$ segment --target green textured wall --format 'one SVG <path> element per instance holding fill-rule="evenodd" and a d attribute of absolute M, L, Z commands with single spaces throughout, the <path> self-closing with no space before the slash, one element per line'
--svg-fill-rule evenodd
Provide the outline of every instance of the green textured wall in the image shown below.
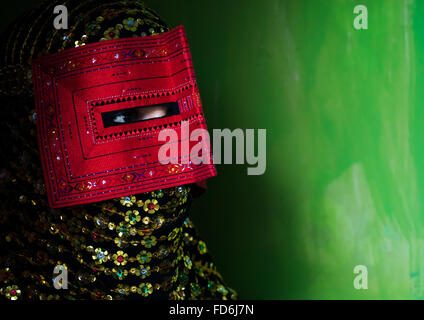
<path fill-rule="evenodd" d="M 247 176 L 245 165 L 219 165 L 219 176 L 209 181 L 209 192 L 194 205 L 193 218 L 228 283 L 238 290 L 241 298 L 277 299 L 366 299 L 381 298 L 386 299 L 423 298 L 424 254 L 423 218 L 424 164 L 424 89 L 424 1 L 382 0 L 224 0 L 147 0 L 172 27 L 183 24 L 188 34 L 204 108 L 207 115 L 209 128 L 267 128 L 267 172 L 262 176 Z M 367 5 L 369 13 L 369 30 L 356 31 L 353 27 L 353 7 L 358 4 Z M 353 268 L 357 265 L 368 266 L 369 290 L 355 290 L 353 286 Z M 1 10 L 2 25 L 33 1 L 19 1 L 19 7 Z"/>
<path fill-rule="evenodd" d="M 267 128 L 267 170 L 264 176 L 246 176 L 246 166 L 219 165 L 219 176 L 209 181 L 209 193 L 195 205 L 194 219 L 228 282 L 239 291 L 241 298 L 282 299 L 326 299 L 423 298 L 424 246 L 423 224 L 424 156 L 424 110 L 424 75 L 424 1 L 377 0 L 227 1 L 152 1 L 148 1 L 172 26 L 183 24 L 188 33 L 200 89 L 210 128 Z M 367 5 L 369 15 L 369 29 L 358 31 L 353 28 L 353 8 L 358 4 Z M 353 286 L 353 267 L 360 264 L 368 267 L 368 290 L 356 290 Z"/>

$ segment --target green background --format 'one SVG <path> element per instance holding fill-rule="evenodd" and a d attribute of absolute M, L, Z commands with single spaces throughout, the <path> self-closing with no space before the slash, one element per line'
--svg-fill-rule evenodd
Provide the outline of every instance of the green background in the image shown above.
<path fill-rule="evenodd" d="M 242 298 L 279 299 L 324 299 L 423 298 L 424 244 L 422 194 L 424 185 L 423 156 L 423 95 L 424 39 L 424 1 L 379 0 L 367 1 L 332 0 L 254 1 L 148 1 L 172 27 L 183 23 L 188 34 L 203 103 L 210 128 L 267 128 L 267 170 L 263 176 L 247 176 L 246 165 L 219 165 L 218 177 L 210 180 L 208 194 L 196 203 L 193 217 L 227 282 L 237 290 Z M 353 9 L 359 3 L 368 7 L 369 29 L 359 31 L 353 28 Z M 353 285 L 355 265 L 365 265 L 368 269 L 368 290 L 356 290 Z"/>
<path fill-rule="evenodd" d="M 200 91 L 209 128 L 263 128 L 267 130 L 267 170 L 263 176 L 247 176 L 247 165 L 218 165 L 218 177 L 209 180 L 207 193 L 194 204 L 193 219 L 206 242 L 228 284 L 237 290 L 241 298 L 254 299 L 423 299 L 424 247 L 423 223 L 424 159 L 424 110 L 424 1 L 382 0 L 237 0 L 187 0 L 181 1 L 151 0 L 145 2 L 157 11 L 170 26 L 184 25 L 188 35 Z M 353 8 L 358 4 L 367 5 L 369 30 L 355 30 Z M 353 285 L 355 265 L 365 265 L 368 269 L 368 290 L 356 290 Z M 11 18 L 10 10 L 1 12 L 3 22 Z M 23 2 L 19 1 L 14 12 L 17 17 Z"/>

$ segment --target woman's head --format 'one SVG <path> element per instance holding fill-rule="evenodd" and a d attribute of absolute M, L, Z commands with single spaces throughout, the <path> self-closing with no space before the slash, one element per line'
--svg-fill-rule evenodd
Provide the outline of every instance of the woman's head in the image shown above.
<path fill-rule="evenodd" d="M 4 133 L 8 138 L 1 146 L 1 152 L 5 155 L 2 159 L 3 177 L 8 181 L 15 179 L 17 183 L 8 187 L 8 191 L 14 190 L 19 194 L 27 194 L 32 192 L 39 193 L 37 203 L 46 204 L 46 190 L 41 167 L 39 150 L 37 144 L 36 117 L 34 101 L 31 68 L 32 61 L 37 58 L 72 48 L 113 39 L 139 37 L 147 37 L 169 31 L 168 27 L 154 10 L 147 8 L 141 1 L 101 1 L 97 0 L 79 1 L 71 0 L 66 2 L 52 1 L 46 1 L 19 19 L 3 34 L 0 50 L 1 61 L 0 74 L 1 91 L 0 98 L 4 114 L 8 115 L 0 120 Z M 120 121 L 126 121 L 143 120 L 165 116 L 171 111 L 162 104 L 153 109 L 144 108 L 122 116 L 116 115 L 115 120 Z M 55 17 L 54 8 L 58 5 L 66 5 L 68 16 L 68 29 L 55 29 L 53 23 Z"/>

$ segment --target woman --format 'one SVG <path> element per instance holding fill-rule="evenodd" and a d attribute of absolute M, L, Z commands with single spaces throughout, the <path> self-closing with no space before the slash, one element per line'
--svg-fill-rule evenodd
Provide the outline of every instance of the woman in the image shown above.
<path fill-rule="evenodd" d="M 2 159 L 0 177 L 1 206 L 0 219 L 1 236 L 0 241 L 0 297 L 13 300 L 30 299 L 138 299 L 142 298 L 163 299 L 235 299 L 237 293 L 226 285 L 208 253 L 206 245 L 198 236 L 188 214 L 191 201 L 201 192 L 196 182 L 137 194 L 130 194 L 105 201 L 53 208 L 48 203 L 37 141 L 36 116 L 34 102 L 31 62 L 38 57 L 105 40 L 156 35 L 169 31 L 168 27 L 155 12 L 137 1 L 102 1 L 92 0 L 81 2 L 72 0 L 63 2 L 50 1 L 46 2 L 17 21 L 3 35 L 1 53 L 2 59 L 0 97 L 4 115 L 0 120 L 4 138 L 1 147 Z M 69 15 L 68 29 L 57 30 L 52 27 L 53 10 L 56 5 L 65 5 Z M 55 290 L 54 266 L 67 272 L 67 289 Z M 129 113 L 132 118 L 163 116 L 166 111 L 162 105 L 158 109 L 143 114 Z M 111 119 L 117 122 L 136 121 L 120 114 Z M 60 283 L 65 289 L 66 284 Z"/>

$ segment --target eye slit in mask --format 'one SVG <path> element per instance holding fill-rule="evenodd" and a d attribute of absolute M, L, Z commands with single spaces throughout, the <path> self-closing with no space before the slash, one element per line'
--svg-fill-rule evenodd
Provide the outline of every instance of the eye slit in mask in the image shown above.
<path fill-rule="evenodd" d="M 137 107 L 120 110 L 110 111 L 101 113 L 104 128 L 138 122 L 154 119 L 166 117 L 174 115 L 179 114 L 178 104 L 175 102 L 170 102 L 172 103 L 167 103 L 155 105 Z"/>

